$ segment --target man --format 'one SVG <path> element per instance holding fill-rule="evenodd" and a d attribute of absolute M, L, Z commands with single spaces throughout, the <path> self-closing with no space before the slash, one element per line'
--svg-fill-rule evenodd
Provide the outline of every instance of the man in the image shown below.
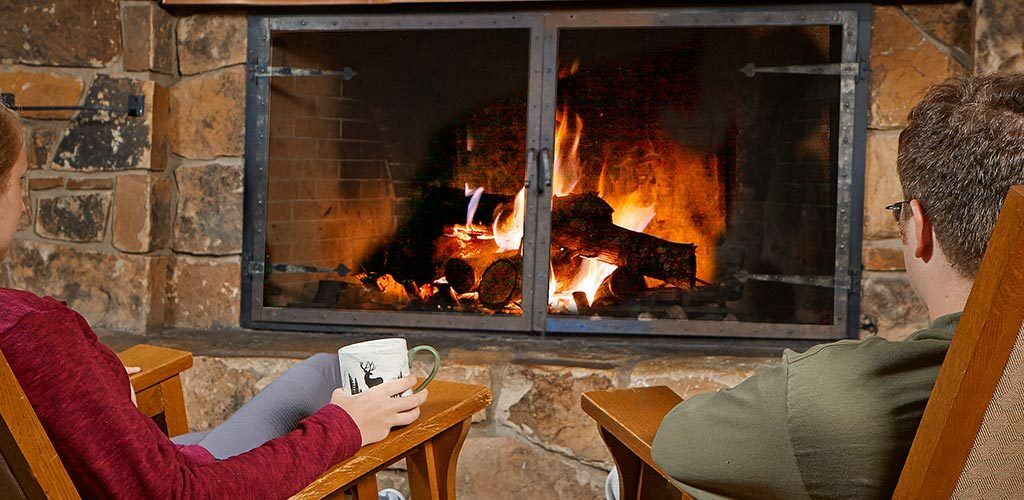
<path fill-rule="evenodd" d="M 897 481 L 932 388 L 963 309 L 1003 201 L 1010 186 L 1024 184 L 1024 75 L 994 75 L 951 79 L 932 88 L 909 115 L 909 125 L 900 135 L 897 168 L 905 199 L 889 206 L 900 228 L 908 279 L 930 312 L 931 326 L 898 343 L 876 338 L 816 346 L 801 354 L 786 350 L 781 363 L 754 376 L 734 388 L 693 397 L 672 410 L 662 422 L 653 445 L 653 459 L 696 498 L 889 498 Z"/>

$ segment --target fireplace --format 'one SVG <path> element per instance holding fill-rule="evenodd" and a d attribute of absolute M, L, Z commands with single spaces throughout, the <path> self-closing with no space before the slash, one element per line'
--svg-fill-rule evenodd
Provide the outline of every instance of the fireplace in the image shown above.
<path fill-rule="evenodd" d="M 867 52 L 870 10 L 856 7 L 570 10 L 496 12 L 281 15 L 250 16 L 246 145 L 246 213 L 243 323 L 251 327 L 336 330 L 420 328 L 551 333 L 648 334 L 819 339 L 848 337 L 857 331 Z"/>

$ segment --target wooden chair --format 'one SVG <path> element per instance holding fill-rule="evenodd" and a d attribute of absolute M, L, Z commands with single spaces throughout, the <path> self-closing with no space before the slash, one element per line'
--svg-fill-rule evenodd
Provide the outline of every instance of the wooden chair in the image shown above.
<path fill-rule="evenodd" d="M 1009 192 L 961 320 L 931 394 L 893 497 L 897 499 L 983 498 L 1024 498 L 1024 186 L 1015 186 Z M 582 397 L 582 409 L 594 419 L 619 471 L 621 500 L 690 497 L 672 484 L 651 458 L 651 445 L 662 418 L 682 399 L 667 387 L 645 388 L 587 393 Z"/>
<path fill-rule="evenodd" d="M 490 388 L 435 380 L 430 387 L 430 399 L 421 409 L 421 417 L 416 423 L 393 431 L 387 440 L 364 448 L 355 456 L 337 465 L 292 498 L 299 499 L 326 498 L 344 498 L 346 491 L 357 500 L 377 500 L 376 473 L 403 458 L 407 459 L 410 485 L 415 499 L 454 499 L 456 462 L 474 414 L 491 404 Z M 79 499 L 79 495 L 7 362 L 0 353 L 0 494 L 0 499 Z M 119 354 L 125 366 L 139 366 L 143 371 L 131 377 L 141 411 L 155 420 L 162 430 L 171 437 L 185 433 L 188 429 L 180 374 L 192 366 L 192 355 L 184 351 L 141 345 Z"/>

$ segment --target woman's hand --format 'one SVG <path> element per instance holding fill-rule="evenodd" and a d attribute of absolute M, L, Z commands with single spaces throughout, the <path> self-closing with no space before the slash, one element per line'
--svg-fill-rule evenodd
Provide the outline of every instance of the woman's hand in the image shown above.
<path fill-rule="evenodd" d="M 386 382 L 355 396 L 349 396 L 341 389 L 337 389 L 333 392 L 331 403 L 339 406 L 347 412 L 359 428 L 363 446 L 384 440 L 393 427 L 407 425 L 415 421 L 420 415 L 420 406 L 427 400 L 427 390 L 405 397 L 394 397 L 414 387 L 417 381 L 412 375 L 402 378 Z"/>
<path fill-rule="evenodd" d="M 138 407 L 137 399 L 134 387 L 129 380 L 130 390 L 130 396 L 131 400 L 136 407 Z M 129 367 L 125 367 L 128 376 L 141 372 L 141 367 Z"/>

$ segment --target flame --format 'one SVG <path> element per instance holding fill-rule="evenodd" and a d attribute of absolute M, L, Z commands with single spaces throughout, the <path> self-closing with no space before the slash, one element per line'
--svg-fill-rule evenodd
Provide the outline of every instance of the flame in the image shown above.
<path fill-rule="evenodd" d="M 579 145 L 582 137 L 583 127 L 583 120 L 578 114 L 572 113 L 573 120 L 569 119 L 570 113 L 567 106 L 562 106 L 556 114 L 555 153 L 552 183 L 554 196 L 561 197 L 571 194 L 579 181 L 581 176 L 581 165 L 579 157 Z M 570 120 L 576 125 L 570 130 Z"/>
<path fill-rule="evenodd" d="M 471 198 L 467 207 L 467 212 L 466 227 L 473 227 L 473 218 L 478 207 L 480 199 L 484 191 L 484 187 L 479 187 L 475 189 L 471 189 L 467 183 L 465 186 L 465 196 L 470 197 Z"/>
<path fill-rule="evenodd" d="M 566 78 L 566 77 L 574 75 L 579 72 L 580 66 L 580 59 L 576 57 L 573 62 L 567 65 L 562 66 L 559 70 L 557 75 L 558 79 Z"/>
<path fill-rule="evenodd" d="M 474 216 L 479 205 L 480 199 L 484 191 L 483 187 L 471 189 L 467 183 L 464 191 L 466 197 L 470 198 L 467 207 L 466 225 L 455 224 L 452 229 L 452 234 L 462 242 L 468 242 L 475 238 L 482 239 L 489 239 L 490 235 L 486 235 L 487 230 L 486 226 L 473 223 Z"/>
<path fill-rule="evenodd" d="M 524 232 L 526 187 L 524 187 L 518 192 L 513 205 L 513 210 L 509 216 L 504 219 L 501 216 L 503 212 L 499 211 L 495 219 L 493 226 L 493 234 L 494 240 L 500 251 L 512 251 L 520 248 Z"/>

